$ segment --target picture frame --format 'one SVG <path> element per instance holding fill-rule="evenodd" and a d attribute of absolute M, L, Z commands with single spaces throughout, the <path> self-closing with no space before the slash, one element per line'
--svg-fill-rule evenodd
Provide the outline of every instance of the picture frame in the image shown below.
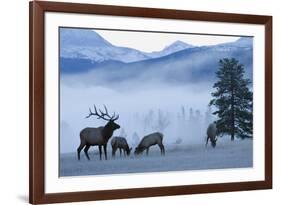
<path fill-rule="evenodd" d="M 32 1 L 29 5 L 29 19 L 30 23 L 29 38 L 29 60 L 30 64 L 29 87 L 30 94 L 29 115 L 30 132 L 29 141 L 29 202 L 32 204 L 37 204 L 99 200 L 145 197 L 165 196 L 191 194 L 220 192 L 241 191 L 247 190 L 268 189 L 272 189 L 272 16 L 268 16 L 209 12 L 176 10 L 149 8 L 111 6 L 88 4 L 54 2 L 40 1 Z M 263 164 L 264 180 L 239 181 L 219 183 L 214 182 L 198 184 L 188 184 L 153 186 L 133 188 L 107 189 L 80 191 L 54 192 L 50 193 L 46 193 L 46 158 L 48 154 L 46 147 L 46 139 L 48 131 L 45 126 L 46 120 L 46 109 L 45 104 L 47 99 L 46 92 L 47 87 L 46 83 L 46 45 L 46 14 L 52 12 L 59 15 L 66 13 L 76 15 L 98 15 L 116 17 L 126 17 L 150 19 L 159 19 L 163 21 L 172 20 L 203 22 L 211 22 L 216 23 L 258 25 L 264 27 L 264 50 L 259 52 L 264 53 L 264 69 L 262 72 L 264 76 L 264 134 L 261 135 L 264 137 L 264 160 Z"/>

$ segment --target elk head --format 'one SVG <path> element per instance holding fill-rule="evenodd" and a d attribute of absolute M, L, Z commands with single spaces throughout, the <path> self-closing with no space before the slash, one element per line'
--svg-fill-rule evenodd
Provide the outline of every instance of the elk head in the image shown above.
<path fill-rule="evenodd" d="M 215 137 L 210 139 L 212 147 L 215 148 L 216 147 L 217 137 L 216 135 Z"/>
<path fill-rule="evenodd" d="M 139 146 L 135 148 L 134 154 L 137 155 L 141 154 L 144 150 L 144 148 L 140 148 Z"/>
<path fill-rule="evenodd" d="M 85 117 L 88 118 L 91 116 L 95 116 L 99 117 L 96 119 L 102 119 L 108 122 L 107 123 L 105 126 L 105 128 L 106 128 L 113 131 L 120 128 L 120 127 L 121 126 L 114 122 L 119 119 L 119 115 L 115 116 L 115 112 L 111 117 L 108 113 L 108 111 L 105 105 L 104 106 L 105 112 L 103 112 L 103 111 L 99 109 L 99 113 L 97 110 L 96 106 L 94 104 L 94 113 L 92 112 L 90 108 L 89 107 L 89 112 L 90 112 L 88 116 Z"/>
<path fill-rule="evenodd" d="M 126 151 L 128 156 L 130 155 L 132 148 L 128 148 Z"/>

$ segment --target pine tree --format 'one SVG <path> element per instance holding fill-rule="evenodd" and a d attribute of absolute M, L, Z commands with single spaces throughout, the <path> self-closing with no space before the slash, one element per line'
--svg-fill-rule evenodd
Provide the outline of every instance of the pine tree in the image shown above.
<path fill-rule="evenodd" d="M 210 101 L 210 105 L 213 105 L 218 109 L 212 114 L 217 115 L 218 119 L 216 122 L 217 124 L 218 134 L 227 134 L 231 136 L 231 140 L 234 140 L 235 137 L 243 138 L 248 137 L 252 137 L 253 121 L 252 111 L 253 107 L 253 94 L 249 87 L 251 83 L 249 79 L 244 78 L 244 67 L 239 61 L 234 58 L 224 58 L 219 61 L 219 67 L 216 73 L 218 80 L 212 87 L 216 89 L 211 95 L 215 98 Z"/>

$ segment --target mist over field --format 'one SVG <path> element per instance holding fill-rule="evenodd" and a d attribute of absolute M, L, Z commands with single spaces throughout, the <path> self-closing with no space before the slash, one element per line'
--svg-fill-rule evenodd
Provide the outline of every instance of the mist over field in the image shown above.
<path fill-rule="evenodd" d="M 102 174 L 111 173 L 128 173 L 152 171 L 165 171 L 216 168 L 243 167 L 252 167 L 252 140 L 247 140 L 240 146 L 236 143 L 233 148 L 225 139 L 218 141 L 219 146 L 212 161 L 208 161 L 208 154 L 205 149 L 206 131 L 208 125 L 215 120 L 212 109 L 208 105 L 212 98 L 211 94 L 214 90 L 213 85 L 216 80 L 216 72 L 220 58 L 237 58 L 245 67 L 245 75 L 252 80 L 252 52 L 253 46 L 251 37 L 241 37 L 232 42 L 228 42 L 209 46 L 196 46 L 187 42 L 177 41 L 161 50 L 149 53 L 140 51 L 134 48 L 122 47 L 113 45 L 93 30 L 61 28 L 60 58 L 60 176 Z M 95 161 L 98 167 L 88 164 L 84 157 L 84 152 L 80 152 L 83 164 L 77 165 L 76 150 L 80 143 L 80 131 L 87 127 L 97 127 L 106 125 L 106 121 L 93 116 L 85 118 L 89 113 L 89 108 L 94 109 L 94 104 L 99 109 L 103 110 L 105 104 L 110 114 L 116 113 L 120 117 L 116 122 L 122 127 L 114 132 L 112 136 L 121 136 L 126 138 L 130 147 L 135 148 L 143 136 L 155 132 L 161 132 L 164 136 L 163 143 L 167 150 L 165 158 L 159 158 L 160 152 L 158 146 L 153 147 L 151 160 L 155 162 L 154 166 L 147 166 L 144 159 L 139 159 L 140 164 L 135 163 L 134 157 L 127 158 L 121 162 L 129 169 L 122 170 L 119 165 L 120 159 L 109 164 L 98 161 L 97 147 L 91 147 L 89 151 L 90 155 Z M 219 156 L 226 156 L 235 160 L 232 164 L 226 160 L 219 164 Z M 111 156 L 111 148 L 109 139 L 108 150 L 108 155 Z M 243 160 L 239 160 L 240 156 L 244 156 Z M 203 161 L 196 165 L 197 160 Z M 186 160 L 185 164 L 179 159 Z M 234 154 L 239 151 L 239 155 Z"/>
<path fill-rule="evenodd" d="M 117 122 L 122 128 L 114 132 L 114 135 L 119 136 L 121 131 L 125 131 L 129 143 L 135 143 L 132 138 L 135 132 L 140 138 L 147 134 L 157 131 L 162 131 L 165 137 L 164 140 L 167 143 L 173 143 L 179 138 L 186 142 L 203 142 L 206 134 L 201 131 L 206 129 L 206 120 L 210 121 L 210 119 L 206 119 L 206 113 L 209 109 L 208 106 L 210 95 L 210 85 L 206 84 L 198 85 L 185 85 L 171 86 L 156 84 L 145 84 L 137 88 L 132 84 L 126 89 L 115 87 L 114 88 L 95 86 L 80 86 L 66 85 L 62 83 L 61 90 L 61 107 L 60 111 L 62 124 L 61 135 L 61 152 L 72 152 L 76 150 L 80 142 L 79 132 L 86 127 L 93 127 L 104 126 L 106 121 L 98 119 L 94 116 L 86 119 L 85 118 L 89 113 L 89 108 L 93 108 L 94 104 L 99 108 L 103 109 L 103 105 L 106 105 L 110 113 L 116 112 L 120 116 Z M 159 112 L 165 116 L 162 116 L 170 122 L 164 129 L 157 127 L 157 121 L 159 117 Z M 201 129 L 195 127 L 195 120 L 200 120 Z M 189 122 L 189 120 L 194 120 L 194 122 Z M 190 119 L 192 118 L 201 118 L 199 119 Z"/>

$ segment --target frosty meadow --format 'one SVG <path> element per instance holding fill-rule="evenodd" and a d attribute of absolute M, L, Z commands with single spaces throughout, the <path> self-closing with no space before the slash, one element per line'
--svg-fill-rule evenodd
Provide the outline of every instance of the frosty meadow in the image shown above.
<path fill-rule="evenodd" d="M 203 35 L 148 32 L 74 28 L 61 27 L 59 31 L 60 39 L 59 57 L 60 81 L 60 176 L 76 176 L 151 172 L 233 168 L 251 168 L 253 164 L 253 95 L 252 91 L 253 53 L 253 37 Z M 145 38 L 147 46 L 143 46 L 144 42 L 138 39 Z"/>

